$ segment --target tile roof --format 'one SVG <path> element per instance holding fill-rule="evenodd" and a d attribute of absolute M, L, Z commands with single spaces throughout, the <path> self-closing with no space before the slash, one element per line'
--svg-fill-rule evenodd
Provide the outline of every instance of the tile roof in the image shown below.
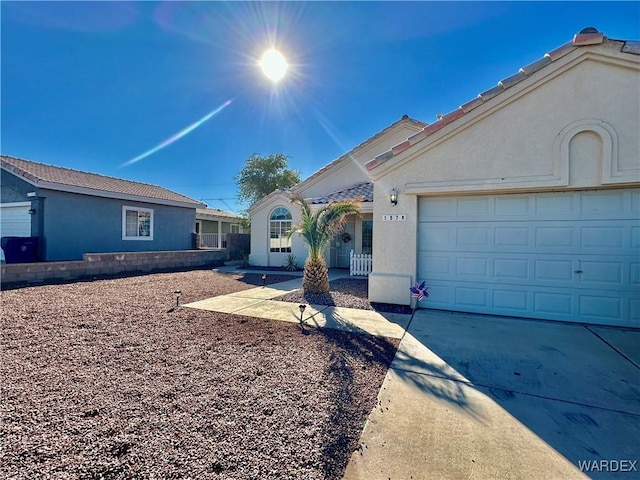
<path fill-rule="evenodd" d="M 226 211 L 218 209 L 208 208 L 196 208 L 196 215 L 207 215 L 221 217 L 226 217 L 231 219 L 235 219 L 239 218 L 238 216 Z"/>
<path fill-rule="evenodd" d="M 203 205 L 203 204 L 183 195 L 179 194 L 158 186 L 110 177 L 92 173 L 79 171 L 67 168 L 43 164 L 13 157 L 1 155 L 0 160 L 1 167 L 33 184 L 38 187 L 55 190 L 70 191 L 91 195 L 137 197 L 141 201 L 149 201 L 153 203 L 182 204 L 189 204 L 194 207 Z"/>
<path fill-rule="evenodd" d="M 362 202 L 373 202 L 373 183 L 369 182 L 362 182 L 341 190 L 319 197 L 312 198 L 310 202 L 312 204 L 326 204 L 346 200 L 360 198 Z"/>
<path fill-rule="evenodd" d="M 379 138 L 398 125 L 408 123 L 420 128 L 427 127 L 427 123 L 414 119 L 405 114 L 397 121 L 362 142 L 351 150 L 334 160 L 324 166 L 305 179 L 289 189 L 285 190 L 277 190 L 251 205 L 250 210 L 265 202 L 275 195 L 280 194 L 292 195 L 301 188 L 312 180 L 333 168 L 338 164 L 346 161 L 351 158 L 364 148 L 371 142 Z"/>
<path fill-rule="evenodd" d="M 380 154 L 365 164 L 367 170 L 371 170 L 416 144 L 494 98 L 513 86 L 537 72 L 543 68 L 582 46 L 606 43 L 617 44 L 623 43 L 620 47 L 620 52 L 640 55 L 640 42 L 635 41 L 615 40 L 609 39 L 592 27 L 587 27 L 574 36 L 573 40 L 564 44 L 548 53 L 542 58 L 522 68 L 515 74 L 502 80 L 494 87 L 479 94 L 476 98 L 469 101 L 450 113 L 438 117 L 438 121 L 430 125 L 426 125 L 421 131 L 413 135 L 403 142 Z"/>

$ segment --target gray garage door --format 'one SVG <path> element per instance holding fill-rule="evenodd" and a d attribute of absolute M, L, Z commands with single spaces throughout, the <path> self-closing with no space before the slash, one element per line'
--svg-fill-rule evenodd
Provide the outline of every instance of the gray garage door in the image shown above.
<path fill-rule="evenodd" d="M 598 191 L 424 198 L 419 199 L 419 280 L 426 280 L 431 289 L 431 296 L 420 304 L 430 308 L 546 319 L 640 327 L 640 189 Z"/>

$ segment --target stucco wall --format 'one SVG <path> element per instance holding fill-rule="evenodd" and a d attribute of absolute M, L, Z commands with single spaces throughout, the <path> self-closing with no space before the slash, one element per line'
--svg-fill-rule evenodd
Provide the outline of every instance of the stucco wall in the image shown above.
<path fill-rule="evenodd" d="M 31 199 L 27 197 L 27 193 L 36 191 L 35 187 L 3 169 L 0 169 L 0 203 L 9 203 L 29 201 Z"/>
<path fill-rule="evenodd" d="M 421 129 L 410 124 L 399 124 L 379 138 L 374 140 L 368 145 L 364 146 L 346 162 L 342 162 L 339 167 L 335 167 L 326 175 L 319 176 L 319 178 L 311 182 L 301 191 L 301 195 L 306 198 L 321 196 L 333 192 L 360 182 L 369 181 L 368 173 L 363 165 L 368 161 L 373 158 L 378 154 L 405 140 Z"/>
<path fill-rule="evenodd" d="M 332 168 L 327 174 L 321 175 L 304 186 L 300 193 L 305 198 L 320 196 L 330 193 L 363 181 L 369 181 L 364 164 L 379 153 L 408 138 L 421 129 L 409 123 L 403 123 L 396 126 L 357 152 L 352 161 L 342 162 L 340 166 Z M 288 253 L 269 253 L 269 220 L 271 212 L 276 208 L 280 206 L 288 209 L 293 215 L 293 224 L 297 223 L 299 216 L 297 208 L 293 206 L 285 195 L 278 195 L 251 212 L 251 250 L 250 261 L 251 265 L 274 266 L 282 266 Z M 308 248 L 299 234 L 294 234 L 292 241 L 292 254 L 296 256 L 299 265 L 302 267 L 307 257 Z M 360 252 L 361 238 L 361 222 L 359 218 L 356 223 L 356 253 Z M 331 264 L 332 254 L 327 250 L 326 256 L 327 264 Z"/>
<path fill-rule="evenodd" d="M 537 77 L 509 89 L 493 107 L 479 108 L 373 171 L 374 181 L 374 264 L 369 286 L 369 298 L 374 301 L 409 304 L 408 286 L 415 280 L 416 270 L 418 196 L 549 190 L 557 191 L 584 188 L 609 188 L 622 185 L 640 185 L 640 143 L 637 138 L 640 125 L 640 78 L 637 56 L 616 53 L 613 58 L 603 61 L 580 51 L 550 73 L 543 69 Z M 388 213 L 406 214 L 406 222 L 382 222 L 381 216 Z M 393 187 L 400 191 L 397 207 L 391 207 L 387 194 Z"/>
<path fill-rule="evenodd" d="M 42 189 L 39 194 L 43 199 L 45 212 L 43 228 L 45 250 L 44 259 L 48 261 L 81 259 L 84 253 L 99 252 L 129 252 L 183 250 L 191 249 L 191 235 L 195 228 L 195 209 L 176 207 L 74 194 Z M 154 213 L 154 225 L 153 240 L 122 240 L 122 209 L 123 205 L 152 209 Z"/>
<path fill-rule="evenodd" d="M 300 221 L 300 213 L 297 206 L 293 205 L 285 195 L 278 195 L 265 204 L 260 210 L 252 214 L 251 227 L 251 245 L 250 264 L 260 266 L 281 266 L 285 264 L 285 260 L 289 253 L 279 253 L 269 252 L 269 226 L 270 216 L 274 209 L 281 207 L 285 208 L 292 214 L 292 226 Z M 303 266 L 307 256 L 307 247 L 303 239 L 297 234 L 292 235 L 292 250 L 291 254 L 295 255 L 299 266 Z"/>

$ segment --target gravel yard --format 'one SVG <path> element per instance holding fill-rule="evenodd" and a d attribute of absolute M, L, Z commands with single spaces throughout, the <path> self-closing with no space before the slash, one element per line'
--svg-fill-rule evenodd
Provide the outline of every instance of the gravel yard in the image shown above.
<path fill-rule="evenodd" d="M 411 314 L 413 310 L 408 306 L 396 305 L 377 303 L 368 301 L 368 280 L 365 278 L 340 278 L 330 282 L 330 292 L 325 294 L 306 294 L 299 290 L 283 295 L 272 300 L 321 305 L 327 305 L 368 310 L 373 310 L 381 312 Z"/>
<path fill-rule="evenodd" d="M 182 290 L 181 304 L 262 285 L 260 274 L 221 274 L 207 269 L 188 272 L 153 274 L 144 276 L 22 288 L 2 292 L 0 344 L 0 435 L 3 447 L 0 478 L 221 478 L 228 479 L 271 478 L 339 479 L 352 452 L 357 449 L 363 421 L 376 404 L 377 393 L 399 342 L 331 330 L 308 330 L 304 335 L 296 324 L 183 308 L 175 308 L 174 289 Z M 268 275 L 268 284 L 290 276 Z"/>

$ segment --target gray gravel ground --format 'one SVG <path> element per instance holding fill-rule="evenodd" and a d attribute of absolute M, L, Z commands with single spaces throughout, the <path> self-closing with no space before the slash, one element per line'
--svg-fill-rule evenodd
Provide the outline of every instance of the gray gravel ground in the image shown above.
<path fill-rule="evenodd" d="M 2 292 L 0 344 L 0 437 L 2 444 L 1 478 L 101 478 L 340 479 L 351 453 L 357 449 L 363 422 L 375 405 L 377 393 L 399 342 L 339 331 L 308 329 L 304 334 L 296 324 L 175 307 L 174 290 L 181 289 L 184 303 L 254 287 L 263 283 L 257 274 L 225 274 L 204 270 L 14 289 Z M 270 274 L 268 283 L 279 279 Z"/>
<path fill-rule="evenodd" d="M 330 292 L 322 294 L 306 294 L 301 290 L 297 290 L 271 300 L 321 305 L 327 305 L 368 310 L 373 310 L 382 312 L 412 314 L 411 308 L 407 306 L 378 303 L 368 301 L 368 279 L 364 278 L 341 278 L 330 282 Z"/>

